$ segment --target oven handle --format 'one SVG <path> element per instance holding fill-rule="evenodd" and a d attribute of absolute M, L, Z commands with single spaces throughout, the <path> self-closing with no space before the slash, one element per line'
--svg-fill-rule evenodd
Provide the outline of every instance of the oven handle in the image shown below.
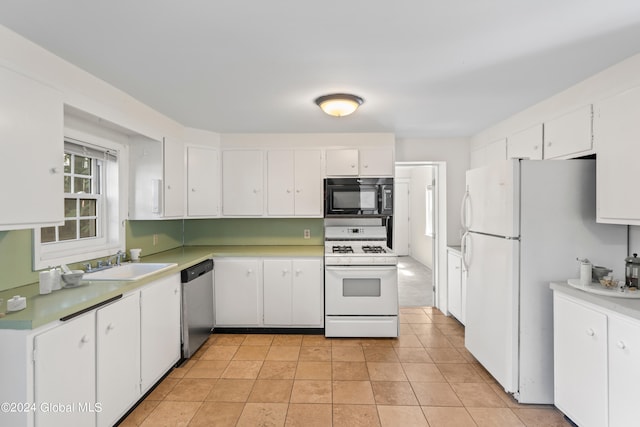
<path fill-rule="evenodd" d="M 365 269 L 369 271 L 371 270 L 376 271 L 388 271 L 397 270 L 397 266 L 381 266 L 359 265 L 355 265 L 351 266 L 325 266 L 325 270 L 336 271 L 351 271 L 359 269 L 361 270 Z"/>

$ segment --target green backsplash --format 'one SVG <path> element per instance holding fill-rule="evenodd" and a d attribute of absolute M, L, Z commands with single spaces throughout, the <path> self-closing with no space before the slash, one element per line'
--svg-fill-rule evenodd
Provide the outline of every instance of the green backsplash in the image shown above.
<path fill-rule="evenodd" d="M 188 246 L 201 245 L 323 245 L 323 218 L 230 218 L 219 219 L 185 220 L 184 233 L 184 244 Z M 310 239 L 304 239 L 304 229 L 310 229 Z"/>
<path fill-rule="evenodd" d="M 32 283 L 37 282 L 39 278 L 38 272 L 32 272 L 32 251 L 33 239 L 31 230 L 15 230 L 11 231 L 0 231 L 0 291 L 17 287 Z"/>
<path fill-rule="evenodd" d="M 142 256 L 149 255 L 161 252 L 183 246 L 183 219 L 177 220 L 151 220 L 127 221 L 126 232 L 126 245 L 127 253 L 132 248 L 138 248 L 142 249 Z M 154 234 L 157 240 L 154 243 Z"/>
<path fill-rule="evenodd" d="M 126 228 L 126 249 L 142 248 L 142 256 L 154 254 L 186 245 L 323 245 L 323 218 L 247 218 L 227 219 L 211 219 L 127 221 Z M 38 282 L 38 272 L 32 271 L 32 246 L 33 242 L 31 230 L 15 230 L 13 231 L 0 231 L 0 291 L 6 290 L 33 283 Z M 304 229 L 310 230 L 311 239 L 304 239 Z M 155 244 L 153 235 L 157 236 Z"/>

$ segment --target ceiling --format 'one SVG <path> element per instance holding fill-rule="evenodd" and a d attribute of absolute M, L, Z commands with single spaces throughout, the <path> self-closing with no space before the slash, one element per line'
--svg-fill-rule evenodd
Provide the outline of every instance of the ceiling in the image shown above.
<path fill-rule="evenodd" d="M 317 1 L 289 0 L 3 0 L 0 4 L 0 23 L 187 126 L 226 133 L 353 132 L 394 132 L 398 138 L 436 138 L 469 136 L 640 51 L 640 0 L 329 0 Z M 366 99 L 362 107 L 351 116 L 339 118 L 324 116 L 313 102 L 316 97 L 333 92 L 352 92 Z"/>

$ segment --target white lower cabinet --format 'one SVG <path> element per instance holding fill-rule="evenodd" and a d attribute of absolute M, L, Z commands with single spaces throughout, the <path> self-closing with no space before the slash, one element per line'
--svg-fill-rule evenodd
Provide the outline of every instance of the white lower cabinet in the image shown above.
<path fill-rule="evenodd" d="M 181 302 L 179 273 L 154 281 L 113 301 L 66 320 L 42 326 L 34 330 L 20 330 L 0 329 L 0 342 L 12 351 L 0 351 L 0 402 L 15 402 L 16 406 L 5 413 L 0 413 L 0 426 L 112 426 L 167 372 L 174 366 L 181 356 L 180 317 Z"/>
<path fill-rule="evenodd" d="M 94 374 L 96 365 L 95 314 L 91 312 L 63 323 L 34 337 L 34 385 L 35 423 L 38 427 L 55 426 L 94 426 L 96 421 L 95 405 L 96 401 L 96 378 Z"/>
<path fill-rule="evenodd" d="M 96 401 L 101 404 L 101 409 L 97 414 L 97 426 L 111 426 L 120 419 L 140 396 L 140 294 L 136 292 L 125 297 L 113 304 L 97 309 L 96 314 Z"/>
<path fill-rule="evenodd" d="M 141 380 L 141 392 L 145 393 L 152 386 L 181 358 L 181 308 L 180 277 L 178 273 L 158 280 L 140 290 L 141 303 L 140 328 Z"/>
<path fill-rule="evenodd" d="M 593 426 L 600 427 L 607 425 L 607 322 L 606 315 L 565 298 L 556 295 L 554 297 L 554 395 L 555 405 L 573 421 L 583 427 Z"/>
<path fill-rule="evenodd" d="M 323 284 L 323 266 L 322 257 L 315 258 L 224 258 L 215 260 L 214 279 L 215 298 L 215 327 L 259 327 L 263 326 L 286 327 L 322 327 L 324 323 Z"/>
<path fill-rule="evenodd" d="M 640 380 L 640 321 L 616 313 L 596 305 L 567 296 L 556 291 L 554 297 L 554 381 L 555 405 L 573 421 L 581 427 L 623 427 L 637 424 L 637 393 Z"/>
<path fill-rule="evenodd" d="M 323 292 L 323 265 L 321 260 L 307 259 L 292 260 L 288 259 L 264 259 L 263 289 L 264 297 L 264 324 L 279 326 L 310 326 L 319 327 L 323 325 L 323 312 L 322 308 Z"/>
<path fill-rule="evenodd" d="M 261 262 L 251 258 L 243 258 L 239 259 L 215 259 L 214 276 L 215 326 L 258 326 L 261 315 L 259 302 L 261 281 Z"/>
<path fill-rule="evenodd" d="M 449 250 L 447 257 L 447 289 L 448 295 L 447 299 L 448 303 L 448 312 L 463 324 L 465 323 L 466 299 L 466 274 L 463 269 L 461 257 L 459 253 Z"/>

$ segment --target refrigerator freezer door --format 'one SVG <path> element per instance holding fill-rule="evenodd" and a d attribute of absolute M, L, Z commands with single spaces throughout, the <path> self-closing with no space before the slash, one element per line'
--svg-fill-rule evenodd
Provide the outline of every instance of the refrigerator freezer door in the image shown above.
<path fill-rule="evenodd" d="M 517 392 L 518 364 L 518 273 L 519 241 L 473 233 L 468 233 L 465 250 L 468 269 L 466 304 L 465 346 L 473 355 L 507 391 L 513 393 Z"/>
<path fill-rule="evenodd" d="M 468 195 L 465 197 L 463 209 L 464 210 L 463 221 L 466 229 L 476 232 L 500 236 L 519 237 L 519 160 L 506 160 L 492 163 L 483 167 L 466 171 L 466 183 Z"/>

